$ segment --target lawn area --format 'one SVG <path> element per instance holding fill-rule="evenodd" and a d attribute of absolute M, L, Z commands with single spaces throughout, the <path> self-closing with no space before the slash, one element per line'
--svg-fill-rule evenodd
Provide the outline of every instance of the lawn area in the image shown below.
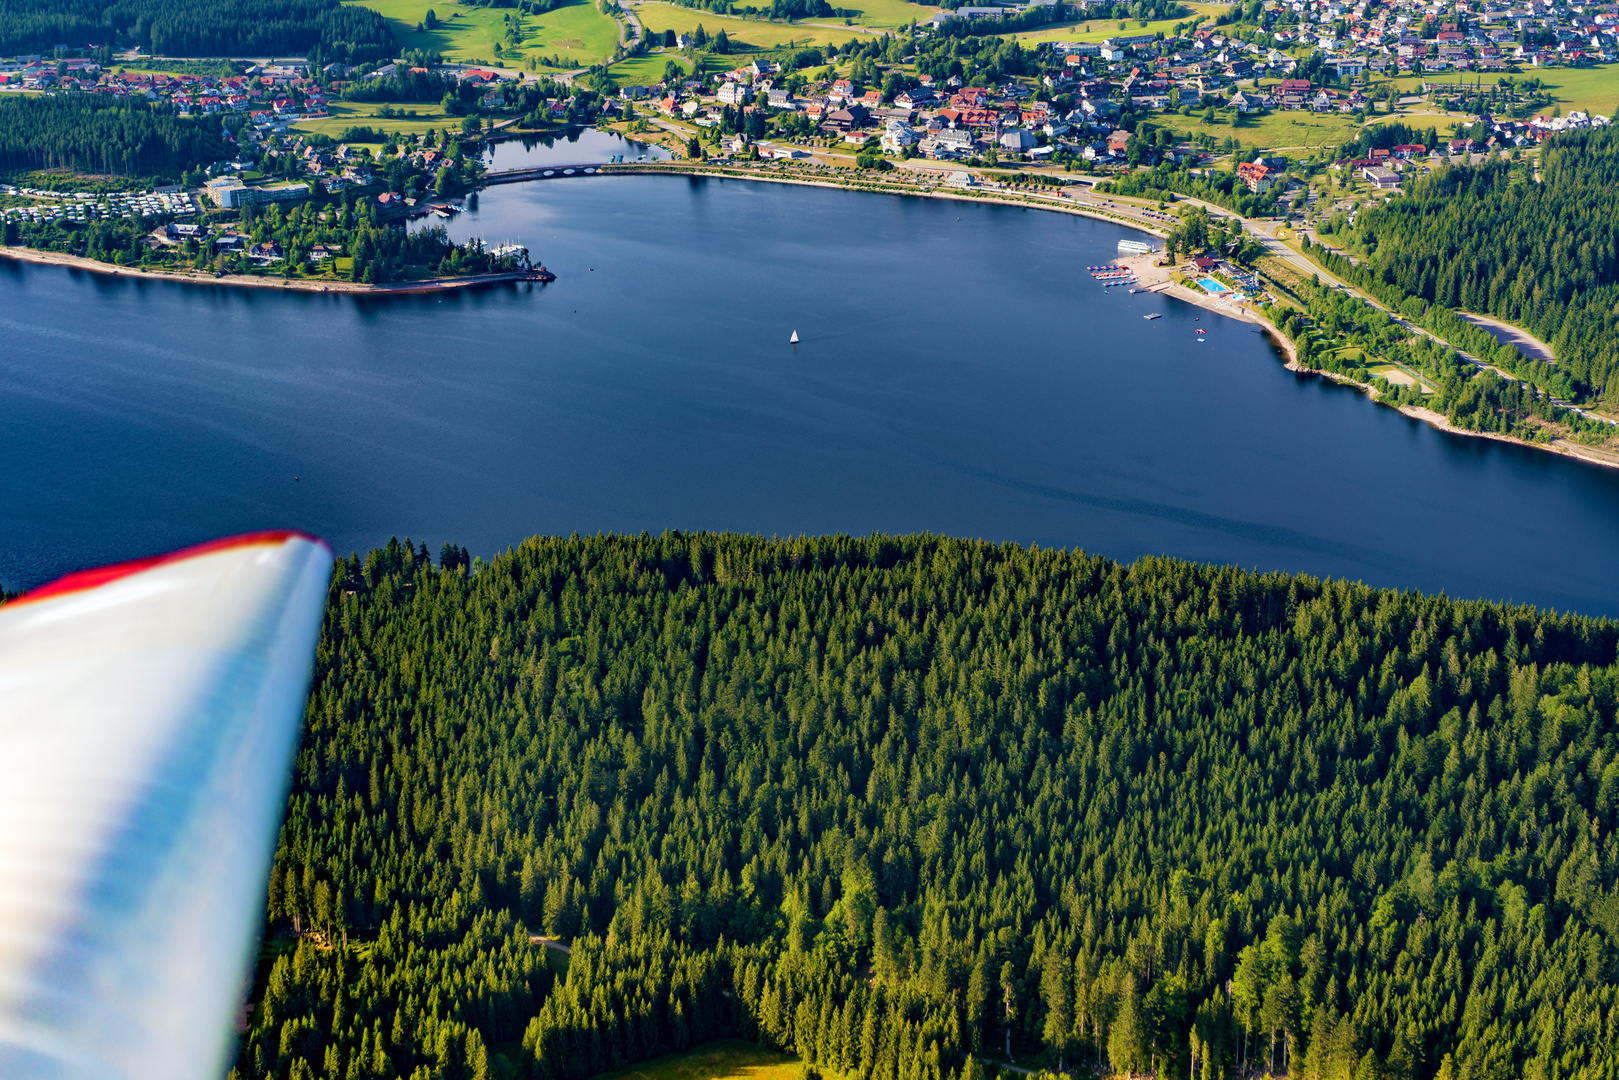
<path fill-rule="evenodd" d="M 763 1049 L 753 1043 L 729 1040 L 711 1044 L 689 1052 L 662 1057 L 633 1068 L 600 1076 L 595 1080 L 800 1080 L 802 1067 L 795 1057 Z"/>
<path fill-rule="evenodd" d="M 1033 31 L 1018 32 L 1014 35 L 1020 42 L 1035 43 L 1054 41 L 1077 42 L 1099 42 L 1117 36 L 1161 32 L 1168 36 L 1173 33 L 1174 27 L 1194 20 L 1194 16 L 1181 19 L 1149 21 L 1144 28 L 1135 20 L 1127 20 L 1127 29 L 1119 30 L 1119 21 L 1099 19 L 1060 23 Z"/>
<path fill-rule="evenodd" d="M 301 121 L 293 126 L 294 130 L 323 134 L 337 139 L 349 126 L 369 126 L 383 131 L 416 134 L 431 129 L 458 127 L 461 120 L 449 117 L 440 111 L 436 104 L 413 104 L 392 106 L 395 110 L 416 111 L 416 117 L 403 119 L 376 119 L 376 112 L 386 106 L 379 103 L 362 103 L 335 101 L 329 104 L 330 117 L 321 119 Z"/>
<path fill-rule="evenodd" d="M 1241 142 L 1244 147 L 1256 149 L 1315 149 L 1338 145 L 1354 137 L 1360 128 L 1351 117 L 1334 114 L 1317 114 L 1298 111 L 1276 111 L 1259 117 L 1246 117 L 1242 127 L 1236 127 L 1225 121 L 1206 127 L 1201 120 L 1201 114 L 1176 118 L 1168 125 L 1177 130 L 1188 129 L 1195 133 L 1205 133 L 1221 140 L 1228 135 Z"/>
<path fill-rule="evenodd" d="M 791 44 L 804 47 L 832 42 L 842 43 L 857 37 L 868 36 L 855 29 L 840 29 L 835 27 L 759 21 L 722 16 L 711 12 L 655 2 L 635 4 L 635 12 L 649 34 L 673 29 L 676 33 L 691 33 L 700 22 L 711 37 L 723 28 L 735 52 L 739 47 L 757 49 L 775 49 Z"/>
<path fill-rule="evenodd" d="M 1452 125 L 1459 121 L 1469 118 L 1457 113 L 1448 113 L 1419 109 L 1408 112 L 1389 114 L 1382 114 L 1368 118 L 1368 126 L 1393 122 L 1401 122 L 1414 129 L 1423 130 L 1429 127 L 1435 128 L 1442 137 L 1448 137 Z"/>
<path fill-rule="evenodd" d="M 1545 84 L 1556 99 L 1564 114 L 1577 109 L 1611 117 L 1619 115 L 1619 65 L 1605 65 L 1591 68 L 1525 68 L 1518 74 L 1505 76 L 1519 82 L 1534 78 Z M 1393 80 L 1403 92 L 1418 93 L 1423 82 L 1472 84 L 1477 75 L 1460 75 L 1453 73 L 1441 73 L 1425 76 L 1405 76 Z M 1485 85 L 1492 85 L 1499 76 L 1485 77 Z M 1371 86 L 1379 86 L 1386 80 L 1374 79 Z M 1451 120 L 1462 119 L 1454 115 Z"/>
<path fill-rule="evenodd" d="M 523 20 L 526 35 L 523 47 L 524 53 L 554 55 L 589 65 L 607 59 L 617 47 L 619 30 L 617 21 L 600 13 L 591 0 L 572 0 L 572 2 L 537 16 L 525 16 Z"/>
<path fill-rule="evenodd" d="M 504 18 L 515 9 L 470 7 L 444 0 L 358 0 L 388 18 L 402 50 L 422 49 L 439 52 L 452 61 L 476 61 L 515 67 L 522 63 L 520 55 L 552 55 L 589 65 L 611 56 L 619 40 L 616 21 L 600 13 L 591 0 L 575 0 L 542 15 L 522 15 L 524 39 L 520 48 L 506 45 Z M 439 21 L 434 30 L 415 30 L 431 8 Z"/>
<path fill-rule="evenodd" d="M 861 13 L 855 20 L 859 25 L 876 29 L 891 29 L 909 25 L 912 21 L 921 22 L 940 12 L 941 8 L 911 3 L 906 0 L 840 0 L 834 7 L 850 10 L 857 10 Z M 827 19 L 810 21 L 835 22 L 840 20 Z"/>
<path fill-rule="evenodd" d="M 673 60 L 689 73 L 691 64 L 675 50 L 662 53 L 655 53 L 627 58 L 612 65 L 610 71 L 614 79 L 622 86 L 642 85 L 651 86 L 662 81 L 667 61 Z"/>
<path fill-rule="evenodd" d="M 1619 115 L 1619 65 L 1610 64 L 1592 68 L 1579 68 L 1526 69 L 1520 78 L 1538 77 L 1556 98 L 1564 114 L 1574 110 L 1589 111 L 1612 118 Z"/>

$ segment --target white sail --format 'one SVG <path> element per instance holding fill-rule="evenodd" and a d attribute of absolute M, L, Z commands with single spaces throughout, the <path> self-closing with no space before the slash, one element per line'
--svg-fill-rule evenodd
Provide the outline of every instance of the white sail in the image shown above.
<path fill-rule="evenodd" d="M 228 1067 L 244 985 L 264 908 L 266 875 L 284 803 L 332 561 L 324 542 L 285 531 L 235 538 L 158 559 L 77 574 L 0 607 L 0 1076 L 12 1079 L 218 1080 Z"/>
<path fill-rule="evenodd" d="M 790 343 L 795 344 L 799 343 L 799 338 L 795 329 L 790 336 Z"/>

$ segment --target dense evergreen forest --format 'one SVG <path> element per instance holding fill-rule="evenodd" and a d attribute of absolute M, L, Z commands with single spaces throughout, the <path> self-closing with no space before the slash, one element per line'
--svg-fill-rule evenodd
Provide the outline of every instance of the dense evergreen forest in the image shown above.
<path fill-rule="evenodd" d="M 340 198 L 318 198 L 299 203 L 249 207 L 240 212 L 210 213 L 203 221 L 213 229 L 240 231 L 254 246 L 271 245 L 277 254 L 273 261 L 255 260 L 245 248 L 232 253 L 216 252 L 209 240 L 192 238 L 169 248 L 156 248 L 148 242 L 152 227 L 149 219 L 127 218 L 81 224 L 6 222 L 0 232 L 3 242 L 146 269 L 192 270 L 289 278 L 328 276 L 372 285 L 433 278 L 508 272 L 522 268 L 518 256 L 487 251 L 479 238 L 455 244 L 442 226 L 409 229 L 401 222 L 381 219 L 374 201 L 356 202 L 351 189 Z"/>
<path fill-rule="evenodd" d="M 236 1069 L 242 1078 L 464 1078 L 502 1075 L 568 1080 L 730 1033 L 792 1050 L 826 1069 L 873 1080 L 976 1080 L 1011 1055 L 1021 1064 L 1101 1066 L 1207 1080 L 1269 1065 L 1311 1078 L 1619 1077 L 1619 894 L 1618 628 L 1611 622 L 1155 558 L 1127 566 L 1077 553 L 924 537 L 771 541 L 739 536 L 666 534 L 660 537 L 535 538 L 487 565 L 446 544 L 437 566 L 407 541 L 338 563 L 267 907 L 272 931 L 302 934 L 275 962 Z M 555 977 L 532 933 L 573 943 L 567 976 Z"/>
<path fill-rule="evenodd" d="M 92 95 L 10 96 L 0 100 L 0 171 L 40 169 L 70 169 L 78 172 L 135 176 L 178 175 L 197 166 L 220 160 L 230 153 L 219 117 L 180 118 L 169 107 Z"/>
<path fill-rule="evenodd" d="M 384 17 L 369 9 L 337 0 L 0 0 L 0 55 L 49 52 L 59 45 L 76 48 L 91 45 L 133 44 L 153 54 L 179 56 L 255 56 L 316 51 L 323 60 L 356 63 L 392 56 L 397 47 Z"/>
<path fill-rule="evenodd" d="M 1361 211 L 1349 236 L 1352 251 L 1365 254 L 1369 273 L 1406 295 L 1449 308 L 1494 315 L 1526 328 L 1554 346 L 1557 367 L 1537 373 L 1535 381 L 1567 396 L 1595 395 L 1619 404 L 1619 129 L 1601 128 L 1564 134 L 1547 143 L 1538 164 L 1528 160 L 1440 170 L 1411 184 L 1406 197 Z"/>
<path fill-rule="evenodd" d="M 1615 435 L 1614 427 L 1557 405 L 1549 395 L 1523 379 L 1503 379 L 1493 371 L 1480 371 L 1440 340 L 1458 346 L 1487 362 L 1518 372 L 1536 363 L 1446 308 L 1407 299 L 1405 314 L 1436 337 L 1416 334 L 1358 296 L 1312 280 L 1284 282 L 1285 272 L 1272 266 L 1272 287 L 1298 305 L 1266 304 L 1259 309 L 1296 348 L 1297 359 L 1304 368 L 1331 372 L 1377 388 L 1379 400 L 1394 406 L 1418 406 L 1445 415 L 1449 422 L 1466 430 L 1497 433 L 1533 442 L 1549 443 L 1557 436 L 1592 445 L 1611 444 Z M 1371 372 L 1389 361 L 1421 375 L 1429 393 L 1413 385 L 1395 385 Z M 1304 249 L 1341 275 L 1352 279 L 1357 270 L 1343 258 L 1329 255 L 1305 238 Z M 1197 215 L 1189 215 L 1167 241 L 1172 251 L 1178 243 L 1195 251 Z M 1212 246 L 1223 249 L 1225 233 L 1217 228 Z"/>

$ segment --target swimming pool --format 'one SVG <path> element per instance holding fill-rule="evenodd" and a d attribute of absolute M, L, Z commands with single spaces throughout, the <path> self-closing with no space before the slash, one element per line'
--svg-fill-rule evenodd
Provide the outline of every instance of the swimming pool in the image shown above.
<path fill-rule="evenodd" d="M 1216 280 L 1211 278 L 1203 278 L 1198 281 L 1198 284 L 1207 291 L 1211 293 L 1220 293 L 1230 291 L 1228 288 Z"/>

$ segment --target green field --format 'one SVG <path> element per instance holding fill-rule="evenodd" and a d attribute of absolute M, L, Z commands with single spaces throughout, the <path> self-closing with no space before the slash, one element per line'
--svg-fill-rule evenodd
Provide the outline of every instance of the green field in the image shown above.
<path fill-rule="evenodd" d="M 734 49 L 775 49 L 791 44 L 803 46 L 833 42 L 841 43 L 864 35 L 860 30 L 823 26 L 768 22 L 721 16 L 714 13 L 657 2 L 635 4 L 635 12 L 649 33 L 673 30 L 677 33 L 691 33 L 700 22 L 711 36 L 723 28 Z"/>
<path fill-rule="evenodd" d="M 618 43 L 618 23 L 600 13 L 590 0 L 576 0 L 544 14 L 522 16 L 524 39 L 519 47 L 506 43 L 504 17 L 515 9 L 470 7 L 441 0 L 358 0 L 389 19 L 402 50 L 435 50 L 451 61 L 474 61 L 511 67 L 525 66 L 528 56 L 548 55 L 589 65 L 610 58 Z M 433 9 L 439 24 L 432 30 L 416 31 L 429 9 Z"/>
<path fill-rule="evenodd" d="M 912 21 L 921 22 L 940 12 L 940 8 L 911 3 L 906 0 L 840 0 L 834 7 L 850 10 L 858 10 L 861 14 L 853 20 L 859 25 L 877 29 L 891 29 L 909 25 Z M 833 23 L 840 20 L 811 20 Z"/>
<path fill-rule="evenodd" d="M 707 1045 L 694 1051 L 657 1058 L 638 1067 L 604 1075 L 595 1080 L 802 1080 L 803 1067 L 796 1058 L 762 1048 L 752 1043 L 728 1040 Z"/>
<path fill-rule="evenodd" d="M 1277 111 L 1258 117 L 1247 117 L 1243 127 L 1233 127 L 1225 123 L 1204 128 L 1198 116 L 1184 118 L 1193 123 L 1192 130 L 1208 132 L 1221 139 L 1228 133 L 1245 146 L 1260 149 L 1310 150 L 1336 146 L 1355 137 L 1360 127 L 1352 117 L 1336 114 L 1319 114 L 1289 111 Z"/>
<path fill-rule="evenodd" d="M 1203 124 L 1203 112 L 1194 110 L 1189 116 L 1171 112 L 1152 117 L 1150 122 L 1166 126 L 1173 131 L 1209 136 L 1221 143 L 1228 135 L 1241 143 L 1247 151 L 1274 150 L 1294 151 L 1293 157 L 1308 156 L 1307 151 L 1338 146 L 1355 136 L 1360 128 L 1352 117 L 1334 114 L 1314 114 L 1306 112 L 1277 111 L 1266 115 L 1245 117 L 1242 126 L 1233 126 L 1229 112 L 1217 112 L 1215 124 Z"/>
<path fill-rule="evenodd" d="M 1545 84 L 1553 95 L 1564 114 L 1577 109 L 1611 117 L 1619 115 L 1619 66 L 1607 65 L 1593 68 L 1555 68 L 1543 69 L 1525 68 L 1519 73 L 1505 76 L 1519 82 L 1534 78 Z M 1391 80 L 1406 93 L 1419 93 L 1423 82 L 1472 84 L 1477 76 L 1445 73 L 1425 76 L 1405 76 L 1390 80 L 1373 77 L 1368 86 L 1376 88 Z M 1500 76 L 1485 75 L 1483 81 L 1485 86 L 1493 85 Z M 1453 114 L 1452 121 L 1462 118 Z"/>
<path fill-rule="evenodd" d="M 1035 30 L 1018 32 L 1012 36 L 1023 42 L 1038 43 L 1052 41 L 1079 42 L 1098 42 L 1121 35 L 1162 32 L 1168 37 L 1177 25 L 1185 25 L 1195 18 L 1190 16 L 1182 19 L 1149 21 L 1143 28 L 1137 20 L 1126 20 L 1126 30 L 1119 30 L 1119 20 L 1104 20 L 1100 19 L 1061 23 Z"/>
<path fill-rule="evenodd" d="M 1619 114 L 1619 65 L 1606 65 L 1600 67 L 1576 69 L 1572 68 L 1527 69 L 1515 79 L 1537 78 L 1549 88 L 1565 115 L 1572 110 L 1591 111 L 1611 118 Z M 1436 81 L 1447 80 L 1447 75 L 1431 76 Z"/>
<path fill-rule="evenodd" d="M 448 117 L 434 104 L 397 105 L 392 108 L 416 112 L 416 118 L 398 119 L 377 119 L 376 112 L 386 106 L 380 104 L 334 101 L 329 104 L 330 118 L 302 121 L 292 126 L 295 130 L 328 135 L 337 139 L 346 128 L 353 126 L 369 126 L 382 131 L 418 134 L 429 129 L 458 128 L 461 119 Z"/>
<path fill-rule="evenodd" d="M 628 58 L 612 65 L 610 69 L 612 76 L 621 86 L 638 85 L 652 85 L 662 81 L 667 61 L 673 60 L 689 73 L 692 65 L 675 50 L 662 53 L 655 53 Z"/>

